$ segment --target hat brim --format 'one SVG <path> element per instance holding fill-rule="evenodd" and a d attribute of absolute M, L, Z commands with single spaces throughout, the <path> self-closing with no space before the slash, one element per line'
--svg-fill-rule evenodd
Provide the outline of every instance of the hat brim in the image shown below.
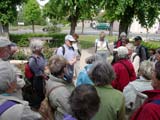
<path fill-rule="evenodd" d="M 69 39 L 69 41 L 73 42 L 77 41 L 74 39 Z"/>
<path fill-rule="evenodd" d="M 12 43 L 13 42 L 9 41 L 3 40 L 5 41 L 1 41 L 0 47 L 5 47 L 11 45 Z"/>

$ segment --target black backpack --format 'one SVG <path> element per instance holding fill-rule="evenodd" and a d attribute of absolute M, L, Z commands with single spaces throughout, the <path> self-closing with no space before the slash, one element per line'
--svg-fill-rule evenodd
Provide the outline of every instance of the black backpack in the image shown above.
<path fill-rule="evenodd" d="M 142 57 L 142 53 L 141 55 L 142 49 L 143 48 L 144 48 L 146 53 L 146 57 L 148 60 L 149 57 L 148 48 L 144 46 L 140 46 L 138 54 L 141 59 Z"/>
<path fill-rule="evenodd" d="M 60 46 L 62 47 L 62 52 L 64 56 L 65 54 L 65 47 L 64 46 Z M 57 54 L 58 47 L 55 51 L 55 54 Z M 75 48 L 71 47 L 73 51 L 75 50 L 73 49 Z"/>

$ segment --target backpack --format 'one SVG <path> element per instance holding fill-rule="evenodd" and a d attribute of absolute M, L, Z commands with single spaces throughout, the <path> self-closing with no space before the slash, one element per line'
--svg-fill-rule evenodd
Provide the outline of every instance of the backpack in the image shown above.
<path fill-rule="evenodd" d="M 50 89 L 48 93 L 47 93 L 45 98 L 41 103 L 39 110 L 38 110 L 42 117 L 42 120 L 54 120 L 54 111 L 56 110 L 52 109 L 52 108 L 49 102 L 49 96 L 52 91 L 59 87 L 61 87 L 65 85 L 60 85 L 55 87 L 54 87 Z"/>
<path fill-rule="evenodd" d="M 140 46 L 138 54 L 141 59 L 142 57 L 142 53 L 141 55 L 142 49 L 143 47 L 145 50 L 147 60 L 149 57 L 148 48 L 144 46 Z"/>
<path fill-rule="evenodd" d="M 97 52 L 97 46 L 99 39 L 96 39 L 95 45 L 96 49 Z M 108 42 L 109 41 L 105 40 L 106 44 L 106 46 L 108 46 Z M 108 50 L 108 47 L 107 48 Z"/>
<path fill-rule="evenodd" d="M 138 56 L 137 52 L 133 57 L 132 61 L 133 63 L 134 59 Z"/>
<path fill-rule="evenodd" d="M 64 46 L 60 46 L 62 47 L 62 52 L 64 56 L 65 54 L 65 47 Z M 58 48 L 57 48 L 54 53 L 57 54 L 57 52 Z M 71 47 L 73 51 L 75 50 L 73 49 L 75 48 Z"/>
<path fill-rule="evenodd" d="M 0 116 L 11 107 L 17 104 L 17 102 L 10 100 L 8 100 L 1 105 L 0 106 Z"/>
<path fill-rule="evenodd" d="M 24 70 L 25 76 L 28 80 L 29 80 L 33 78 L 34 74 L 29 65 L 29 63 L 28 61 L 25 65 L 25 70 L 24 68 L 25 72 Z M 28 58 L 34 58 L 36 62 L 37 62 L 36 58 L 32 56 Z"/>

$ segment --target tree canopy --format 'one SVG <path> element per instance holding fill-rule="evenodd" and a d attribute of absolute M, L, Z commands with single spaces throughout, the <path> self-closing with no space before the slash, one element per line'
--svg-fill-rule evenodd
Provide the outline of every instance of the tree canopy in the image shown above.
<path fill-rule="evenodd" d="M 32 23 L 32 28 L 34 33 L 34 22 L 36 19 L 40 19 L 41 17 L 41 11 L 39 5 L 36 0 L 28 0 L 28 1 L 24 6 L 24 16 L 26 20 L 27 21 Z"/>
<path fill-rule="evenodd" d="M 21 4 L 24 0 L 1 0 L 0 3 L 0 18 L 1 28 L 0 26 L 1 30 L 0 31 L 2 32 L 4 28 L 2 27 L 7 26 L 9 25 L 7 24 L 14 22 L 12 21 L 16 20 L 17 13 L 17 9 L 16 6 Z M 9 32 L 7 31 L 6 31 L 4 32 Z"/>
<path fill-rule="evenodd" d="M 44 10 L 46 10 L 46 14 L 51 18 L 55 17 L 55 18 L 59 19 L 57 18 L 63 18 L 61 17 L 67 16 L 68 19 L 71 24 L 71 27 L 70 34 L 73 34 L 75 31 L 76 24 L 79 18 L 80 19 L 82 16 L 83 18 L 85 14 L 89 14 L 94 11 L 91 10 L 93 10 L 97 7 L 98 7 L 99 3 L 100 4 L 102 3 L 96 0 L 50 0 L 50 2 L 45 6 L 48 7 Z"/>
<path fill-rule="evenodd" d="M 132 22 L 133 18 L 136 18 L 142 26 L 146 28 L 147 29 L 151 27 L 155 22 L 155 21 L 158 17 L 160 9 L 160 1 L 158 0 L 108 0 L 105 4 L 106 15 L 110 21 L 117 20 L 119 20 L 120 21 L 119 32 L 120 33 L 124 31 L 127 33 L 128 31 L 128 29 Z"/>

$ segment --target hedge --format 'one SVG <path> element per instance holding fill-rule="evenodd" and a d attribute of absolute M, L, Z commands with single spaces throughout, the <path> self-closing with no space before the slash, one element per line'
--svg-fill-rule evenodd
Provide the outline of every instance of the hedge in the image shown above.
<path fill-rule="evenodd" d="M 47 46 L 52 47 L 57 47 L 61 46 L 64 42 L 64 38 L 66 34 L 57 33 L 51 34 L 37 34 L 31 33 L 33 34 L 10 34 L 9 36 L 11 41 L 17 44 L 18 46 L 23 47 L 28 47 L 29 45 L 29 38 L 36 37 L 51 37 L 55 40 L 57 41 L 53 42 L 52 42 L 48 44 L 47 42 L 46 44 Z"/>
<path fill-rule="evenodd" d="M 147 42 L 142 42 L 143 45 L 149 49 L 155 49 L 155 50 L 159 48 L 160 48 L 160 41 L 149 41 Z"/>

